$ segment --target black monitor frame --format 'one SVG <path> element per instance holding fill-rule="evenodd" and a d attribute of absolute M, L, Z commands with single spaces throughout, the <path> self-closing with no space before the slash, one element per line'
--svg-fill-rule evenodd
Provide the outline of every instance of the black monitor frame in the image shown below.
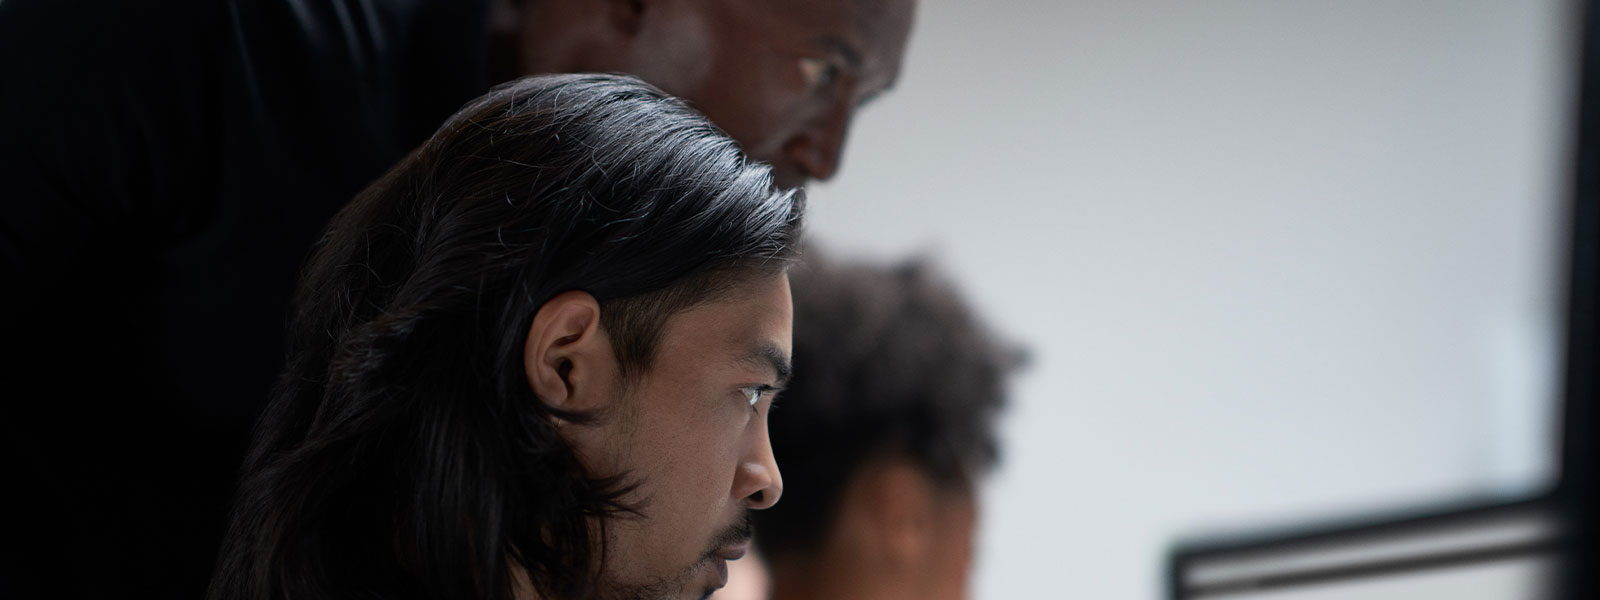
<path fill-rule="evenodd" d="M 1173 600 L 1188 600 L 1197 590 L 1186 587 L 1185 575 L 1194 562 L 1216 557 L 1299 548 L 1474 519 L 1508 511 L 1529 510 L 1548 511 L 1558 519 L 1560 535 L 1548 542 L 1563 555 L 1555 588 L 1557 598 L 1584 600 L 1600 597 L 1600 481 L 1600 443 L 1595 434 L 1600 428 L 1600 412 L 1596 405 L 1596 374 L 1600 369 L 1600 334 L 1596 327 L 1596 290 L 1600 275 L 1600 36 L 1600 0 L 1580 0 L 1576 13 L 1581 19 L 1575 111 L 1577 125 L 1572 142 L 1567 235 L 1564 368 L 1560 476 L 1551 490 L 1516 499 L 1482 498 L 1451 505 L 1427 507 L 1353 521 L 1329 523 L 1260 534 L 1185 542 L 1176 546 L 1167 557 L 1167 597 Z M 1386 568 L 1402 570 L 1420 565 L 1368 565 L 1368 572 L 1347 573 L 1355 577 Z M 1464 557 L 1438 557 L 1434 560 L 1460 560 Z"/>
<path fill-rule="evenodd" d="M 1238 589 L 1263 589 L 1327 581 L 1334 581 L 1501 560 L 1505 558 L 1559 553 L 1563 540 L 1557 536 L 1512 544 L 1469 548 L 1457 551 L 1422 553 L 1399 559 L 1341 565 L 1334 568 L 1304 570 L 1204 584 L 1191 584 L 1186 577 L 1195 564 L 1219 558 L 1245 558 L 1362 543 L 1422 532 L 1444 530 L 1518 514 L 1535 514 L 1559 518 L 1560 503 L 1556 492 L 1549 492 L 1521 498 L 1479 498 L 1456 503 L 1414 507 L 1377 517 L 1368 515 L 1357 520 L 1328 522 L 1281 530 L 1186 542 L 1174 547 L 1167 560 L 1167 597 L 1172 600 L 1187 600 Z"/>
<path fill-rule="evenodd" d="M 1596 508 L 1600 503 L 1600 445 L 1595 434 L 1600 424 L 1596 395 L 1596 371 L 1600 369 L 1600 332 L 1596 328 L 1596 289 L 1600 274 L 1600 193 L 1600 36 L 1600 1 L 1583 0 L 1582 37 L 1577 137 L 1573 168 L 1570 244 L 1571 252 L 1568 258 L 1567 331 L 1564 391 L 1565 401 L 1562 449 L 1562 471 L 1557 492 L 1566 519 L 1568 564 L 1560 579 L 1565 598 L 1584 599 L 1600 597 L 1600 582 L 1594 568 L 1600 561 Z"/>

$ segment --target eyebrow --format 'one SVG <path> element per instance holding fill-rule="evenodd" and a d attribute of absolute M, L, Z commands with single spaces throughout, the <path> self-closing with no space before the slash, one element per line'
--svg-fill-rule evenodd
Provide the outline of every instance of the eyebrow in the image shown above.
<path fill-rule="evenodd" d="M 817 36 L 816 41 L 823 46 L 840 55 L 852 69 L 858 69 L 862 66 L 863 60 L 862 53 L 851 43 L 839 35 L 829 33 Z"/>
<path fill-rule="evenodd" d="M 753 348 L 741 358 L 741 362 L 760 367 L 770 368 L 775 376 L 774 388 L 784 388 L 791 377 L 792 369 L 790 357 L 775 345 L 768 343 L 762 343 Z"/>

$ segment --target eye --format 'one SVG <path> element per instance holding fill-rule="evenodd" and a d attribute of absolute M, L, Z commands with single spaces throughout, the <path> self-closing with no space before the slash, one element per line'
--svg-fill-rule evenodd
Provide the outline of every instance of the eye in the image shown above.
<path fill-rule="evenodd" d="M 757 405 L 762 396 L 766 394 L 777 392 L 779 388 L 766 384 L 747 387 L 740 390 L 742 396 L 747 402 L 753 412 L 759 412 Z"/>
<path fill-rule="evenodd" d="M 811 90 L 819 90 L 833 83 L 837 78 L 841 70 L 833 61 L 824 58 L 810 57 L 803 57 L 798 59 L 798 67 L 805 85 Z"/>

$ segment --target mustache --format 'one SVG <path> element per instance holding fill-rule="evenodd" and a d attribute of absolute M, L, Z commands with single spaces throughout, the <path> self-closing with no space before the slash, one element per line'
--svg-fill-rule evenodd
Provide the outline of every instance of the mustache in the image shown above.
<path fill-rule="evenodd" d="M 708 550 L 706 551 L 705 556 L 709 557 L 719 549 L 728 546 L 735 545 L 750 540 L 753 535 L 753 527 L 748 510 L 745 511 L 731 524 L 719 532 L 713 539 Z"/>

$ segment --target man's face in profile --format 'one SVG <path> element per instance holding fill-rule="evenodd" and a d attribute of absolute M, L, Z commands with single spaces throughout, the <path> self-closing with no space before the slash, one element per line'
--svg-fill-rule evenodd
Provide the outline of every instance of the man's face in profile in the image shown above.
<path fill-rule="evenodd" d="M 767 414 L 776 391 L 786 379 L 791 348 L 792 307 L 787 275 L 771 275 L 741 284 L 719 298 L 676 314 L 667 320 L 650 366 L 637 382 L 618 394 L 615 406 L 602 407 L 599 421 L 591 426 L 566 426 L 564 435 L 596 476 L 620 475 L 639 485 L 623 499 L 640 510 L 640 515 L 619 515 L 606 521 L 607 549 L 602 572 L 602 597 L 616 599 L 701 598 L 726 583 L 726 561 L 740 557 L 747 547 L 750 533 L 744 513 L 776 504 L 783 487 L 767 435 Z"/>
<path fill-rule="evenodd" d="M 827 180 L 836 172 L 854 110 L 892 87 L 898 75 L 913 16 L 914 0 L 702 0 L 679 8 L 680 13 L 658 19 L 662 26 L 641 32 L 640 52 L 650 55 L 634 57 L 640 75 L 668 92 L 684 98 L 744 146 L 752 157 L 772 164 L 779 186 L 799 186 L 807 179 Z"/>

